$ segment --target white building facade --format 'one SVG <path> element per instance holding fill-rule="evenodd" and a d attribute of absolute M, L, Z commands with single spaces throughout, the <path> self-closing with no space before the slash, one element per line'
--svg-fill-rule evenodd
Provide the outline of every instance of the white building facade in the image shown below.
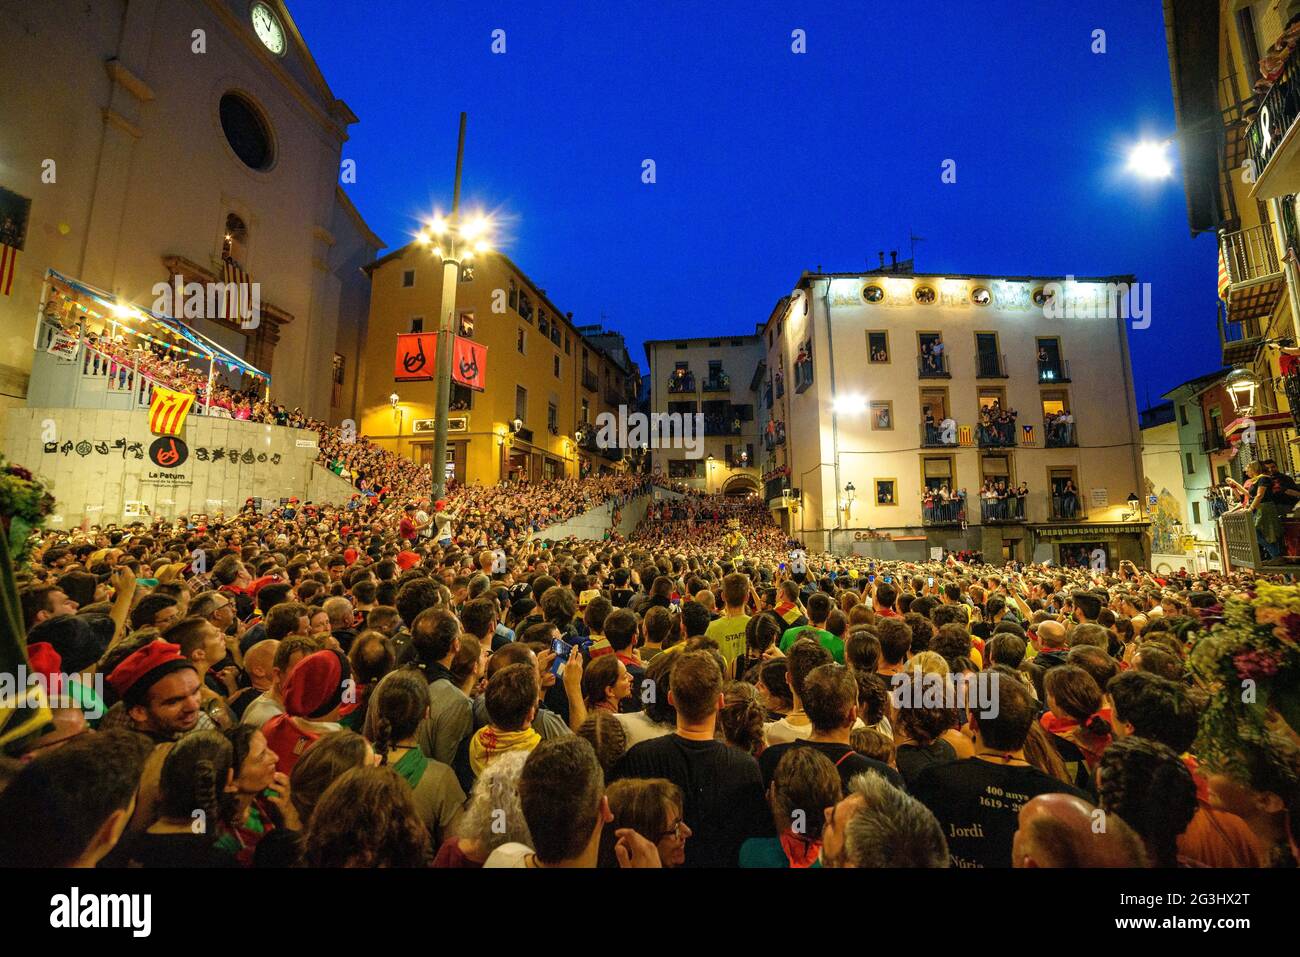
<path fill-rule="evenodd" d="M 1123 315 L 1093 315 L 1084 307 L 1133 282 L 1130 277 L 1075 281 L 1069 278 L 918 275 L 891 273 L 805 274 L 760 329 L 766 358 L 759 413 L 764 440 L 764 494 L 785 528 L 809 548 L 918 560 L 944 552 L 981 552 L 986 561 L 1049 561 L 1057 563 L 1144 561 L 1141 446 Z"/>

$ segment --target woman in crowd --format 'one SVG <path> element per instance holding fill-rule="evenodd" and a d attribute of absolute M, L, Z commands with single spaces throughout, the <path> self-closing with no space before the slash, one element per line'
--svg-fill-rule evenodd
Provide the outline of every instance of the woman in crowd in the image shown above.
<path fill-rule="evenodd" d="M 518 781 L 528 754 L 521 751 L 512 751 L 502 755 L 485 769 L 475 781 L 465 813 L 457 823 L 454 834 L 443 842 L 433 863 L 433 867 L 456 868 L 480 868 L 494 849 L 504 844 L 515 843 L 531 847 L 533 842 L 523 815 L 518 793 Z"/>
<path fill-rule="evenodd" d="M 692 833 L 682 817 L 684 802 L 680 788 L 665 778 L 629 779 L 616 781 L 605 790 L 612 818 L 602 832 L 598 866 L 604 868 L 620 867 L 614 852 L 617 830 L 629 827 L 656 846 L 663 867 L 679 867 L 685 862 L 686 844 Z"/>
<path fill-rule="evenodd" d="M 466 797 L 451 767 L 425 755 L 416 741 L 416 732 L 429 711 L 429 686 L 423 675 L 415 669 L 400 669 L 390 673 L 379 682 L 373 694 L 364 732 L 379 758 L 380 766 L 390 768 L 410 787 L 417 815 L 428 829 L 436 847 L 441 845 L 443 836 L 451 830 L 463 809 Z"/>
<path fill-rule="evenodd" d="M 429 863 L 429 832 L 416 809 L 411 788 L 393 769 L 385 767 L 364 767 L 347 770 L 323 794 L 313 813 L 303 838 L 303 861 L 309 867 L 386 868 L 424 867 Z"/>
<path fill-rule="evenodd" d="M 818 750 L 810 747 L 789 748 L 778 763 L 767 795 L 777 836 L 768 838 L 750 838 L 741 847 L 740 866 L 744 868 L 804 868 L 819 866 L 825 809 L 837 805 L 843 796 L 840 775 L 833 762 Z"/>

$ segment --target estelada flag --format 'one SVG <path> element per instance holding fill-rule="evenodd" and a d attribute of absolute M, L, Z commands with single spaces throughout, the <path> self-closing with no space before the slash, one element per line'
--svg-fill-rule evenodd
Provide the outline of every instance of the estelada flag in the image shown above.
<path fill-rule="evenodd" d="M 184 424 L 185 419 L 196 398 L 194 394 L 170 390 L 159 386 L 155 386 L 150 407 L 150 430 L 155 435 L 179 435 Z"/>

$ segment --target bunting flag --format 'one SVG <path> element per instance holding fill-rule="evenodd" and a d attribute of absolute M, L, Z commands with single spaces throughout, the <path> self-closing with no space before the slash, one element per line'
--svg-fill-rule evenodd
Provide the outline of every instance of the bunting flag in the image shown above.
<path fill-rule="evenodd" d="M 1218 283 L 1217 288 L 1218 294 L 1218 298 L 1226 302 L 1228 299 L 1228 291 L 1230 284 L 1230 279 L 1228 271 L 1226 258 L 1222 244 L 1219 249 L 1218 266 Z"/>
<path fill-rule="evenodd" d="M 219 317 L 234 321 L 240 321 L 251 318 L 251 311 L 246 315 L 245 305 L 251 301 L 249 285 L 252 277 L 232 258 L 226 257 L 223 262 L 223 277 L 227 288 L 223 294 Z M 231 289 L 232 284 L 236 287 Z"/>
<path fill-rule="evenodd" d="M 0 295 L 9 296 L 11 293 L 18 252 L 17 248 L 4 244 L 0 244 Z"/>
<path fill-rule="evenodd" d="M 155 435 L 179 435 L 184 424 L 185 419 L 195 399 L 195 394 L 170 390 L 159 386 L 155 386 L 150 407 L 150 430 Z"/>

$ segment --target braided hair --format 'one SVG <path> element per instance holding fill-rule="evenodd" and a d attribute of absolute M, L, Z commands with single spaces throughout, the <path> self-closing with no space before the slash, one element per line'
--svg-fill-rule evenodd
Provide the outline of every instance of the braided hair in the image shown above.
<path fill-rule="evenodd" d="M 165 759 L 160 773 L 160 815 L 166 817 L 201 822 L 201 829 L 196 828 L 195 833 L 205 834 L 214 839 L 220 826 L 226 823 L 233 809 L 233 802 L 225 791 L 226 782 L 234 766 L 234 747 L 221 732 L 206 730 L 187 734 L 174 744 Z"/>
<path fill-rule="evenodd" d="M 429 707 L 428 684 L 423 674 L 415 668 L 401 668 L 386 675 L 376 686 L 371 695 L 364 726 L 364 735 L 373 745 L 382 765 L 387 765 L 389 753 L 397 743 L 415 734 Z"/>
<path fill-rule="evenodd" d="M 1172 867 L 1177 865 L 1177 838 L 1186 830 L 1198 808 L 1195 783 L 1190 771 L 1178 755 L 1166 745 L 1150 740 L 1132 736 L 1113 741 L 1101 755 L 1098 773 L 1098 793 L 1102 809 L 1108 813 L 1115 813 L 1143 838 L 1155 867 Z"/>

